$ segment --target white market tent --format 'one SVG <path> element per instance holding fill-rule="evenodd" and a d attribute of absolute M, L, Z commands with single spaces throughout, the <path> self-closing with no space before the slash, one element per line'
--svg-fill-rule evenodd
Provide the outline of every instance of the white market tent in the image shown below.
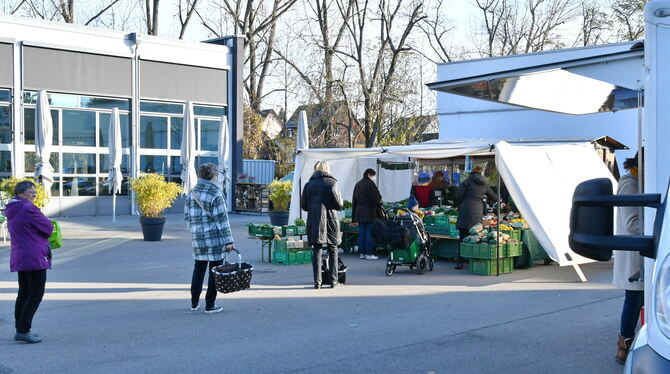
<path fill-rule="evenodd" d="M 500 175 L 515 203 L 549 256 L 563 266 L 574 266 L 581 279 L 586 280 L 577 265 L 593 261 L 573 253 L 568 244 L 569 218 L 573 191 L 577 185 L 586 180 L 603 177 L 610 178 L 616 187 L 616 182 L 590 140 L 530 140 L 514 142 L 477 140 L 473 141 L 433 142 L 410 145 L 371 148 L 313 149 L 300 150 L 297 156 L 296 171 L 302 182 L 293 186 L 289 223 L 300 216 L 299 206 L 301 191 L 313 172 L 313 166 L 320 160 L 328 160 L 333 175 L 338 181 L 338 185 L 344 199 L 350 200 L 355 183 L 360 179 L 365 168 L 376 168 L 377 161 L 394 162 L 405 162 L 411 159 L 439 159 L 469 155 L 494 155 Z M 412 180 L 412 170 L 397 171 L 380 169 L 378 180 L 380 191 L 385 201 L 396 201 L 406 198 L 410 192 Z"/>

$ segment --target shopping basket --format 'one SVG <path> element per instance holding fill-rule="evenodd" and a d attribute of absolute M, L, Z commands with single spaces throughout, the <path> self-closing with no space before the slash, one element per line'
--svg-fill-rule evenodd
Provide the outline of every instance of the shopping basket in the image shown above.
<path fill-rule="evenodd" d="M 248 263 L 242 262 L 242 257 L 238 250 L 233 249 L 230 251 L 226 251 L 224 257 L 224 263 L 211 269 L 216 280 L 215 281 L 216 289 L 222 293 L 231 293 L 250 288 L 250 283 L 254 266 Z M 238 256 L 238 263 L 228 263 L 228 256 L 231 251 L 235 251 Z"/>

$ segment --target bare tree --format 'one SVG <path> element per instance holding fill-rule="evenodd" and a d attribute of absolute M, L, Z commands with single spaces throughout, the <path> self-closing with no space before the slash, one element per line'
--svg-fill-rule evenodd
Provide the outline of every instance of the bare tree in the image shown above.
<path fill-rule="evenodd" d="M 648 0 L 615 0 L 612 6 L 617 34 L 617 38 L 621 41 L 629 41 L 642 39 L 644 35 L 644 21 L 643 8 L 647 1 Z"/>
<path fill-rule="evenodd" d="M 363 132 L 366 147 L 372 147 L 375 143 L 385 117 L 385 109 L 399 98 L 392 96 L 392 87 L 397 77 L 396 70 L 401 58 L 412 49 L 409 43 L 409 38 L 414 29 L 426 16 L 422 14 L 423 2 L 415 2 L 403 7 L 403 0 L 380 0 L 376 6 L 371 5 L 369 0 L 355 2 L 351 19 L 346 23 L 352 42 L 349 50 L 339 52 L 348 57 L 358 69 L 358 82 L 363 98 Z M 372 43 L 365 39 L 373 19 L 379 22 L 379 38 Z"/>
<path fill-rule="evenodd" d="M 186 29 L 191 19 L 194 12 L 195 12 L 198 0 L 179 0 L 178 5 L 178 15 L 181 27 L 179 35 L 179 39 L 183 39 Z"/>
<path fill-rule="evenodd" d="M 148 35 L 158 35 L 158 30 L 159 8 L 160 0 L 145 0 L 145 11 L 146 9 L 145 18 L 146 26 Z"/>
<path fill-rule="evenodd" d="M 598 2 L 593 0 L 581 0 L 579 7 L 580 11 L 581 29 L 572 47 L 593 45 L 606 43 L 608 40 L 610 31 L 612 24 L 607 13 L 602 8 Z"/>
<path fill-rule="evenodd" d="M 222 24 L 229 20 L 233 28 L 233 33 L 237 35 L 241 34 L 245 36 L 245 47 L 247 51 L 245 62 L 247 72 L 245 76 L 244 85 L 249 102 L 249 106 L 256 112 L 260 111 L 262 102 L 265 97 L 276 91 L 265 92 L 265 83 L 271 73 L 271 68 L 275 65 L 277 60 L 273 54 L 277 29 L 277 20 L 292 8 L 298 0 L 221 0 L 216 6 L 221 10 L 225 18 L 212 19 L 211 17 L 204 17 L 200 12 L 196 11 L 203 25 L 215 36 L 221 37 Z"/>
<path fill-rule="evenodd" d="M 77 19 L 83 19 L 87 20 L 82 24 L 88 25 L 97 20 L 106 13 L 110 11 L 120 0 L 107 0 L 102 3 L 91 4 L 91 1 L 59 0 L 40 1 L 28 0 L 17 1 L 10 13 L 30 17 L 56 21 L 60 20 L 67 23 L 75 23 Z"/>
<path fill-rule="evenodd" d="M 484 48 L 478 47 L 480 55 L 488 57 L 521 53 L 526 53 L 561 47 L 563 43 L 560 27 L 575 18 L 577 9 L 574 0 L 526 0 L 520 4 L 510 0 L 475 0 L 476 5 L 482 13 L 483 18 L 481 27 L 484 40 Z"/>
<path fill-rule="evenodd" d="M 448 37 L 455 28 L 449 19 L 444 18 L 444 12 L 442 8 L 444 4 L 444 0 L 437 0 L 433 8 L 435 12 L 429 12 L 433 15 L 427 17 L 418 25 L 423 32 L 434 57 L 430 57 L 419 49 L 419 51 L 422 55 L 433 63 L 445 62 L 449 62 L 453 61 L 453 56 L 454 52 L 452 47 L 449 43 Z"/>

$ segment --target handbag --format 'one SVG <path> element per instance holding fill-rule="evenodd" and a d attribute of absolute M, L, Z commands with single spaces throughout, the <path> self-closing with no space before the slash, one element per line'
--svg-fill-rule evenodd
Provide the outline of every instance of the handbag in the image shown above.
<path fill-rule="evenodd" d="M 55 249 L 63 247 L 62 246 L 62 235 L 61 228 L 58 222 L 56 221 L 51 221 L 52 224 L 54 228 L 52 234 L 49 239 L 49 244 L 51 249 Z"/>

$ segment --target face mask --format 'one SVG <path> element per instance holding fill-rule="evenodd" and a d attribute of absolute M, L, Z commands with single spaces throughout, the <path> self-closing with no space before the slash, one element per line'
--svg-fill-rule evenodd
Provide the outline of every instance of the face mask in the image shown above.
<path fill-rule="evenodd" d="M 374 182 L 376 181 L 376 176 L 369 176 L 370 180 Z"/>

